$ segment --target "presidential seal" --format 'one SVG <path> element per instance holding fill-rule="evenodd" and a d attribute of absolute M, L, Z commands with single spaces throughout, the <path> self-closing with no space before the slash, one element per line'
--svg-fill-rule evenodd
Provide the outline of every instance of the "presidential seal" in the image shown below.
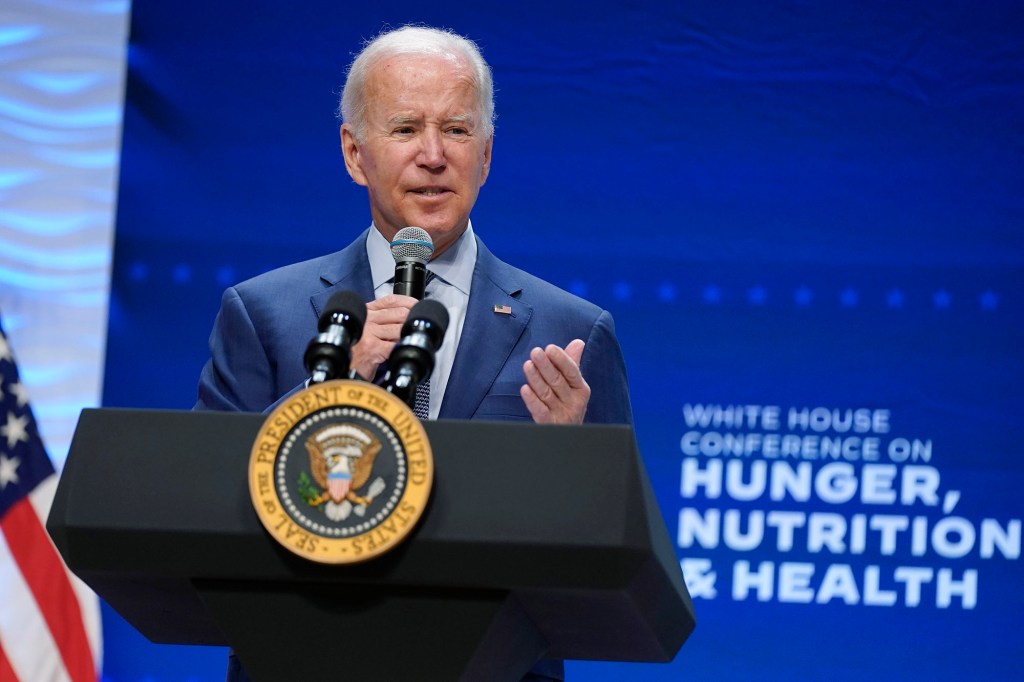
<path fill-rule="evenodd" d="M 433 480 L 433 457 L 423 426 L 403 401 L 374 384 L 341 380 L 312 385 L 286 400 L 267 417 L 255 441 L 249 460 L 249 485 L 252 502 L 263 526 L 278 543 L 296 554 L 316 562 L 338 564 L 366 561 L 396 547 L 412 530 L 426 507 Z"/>

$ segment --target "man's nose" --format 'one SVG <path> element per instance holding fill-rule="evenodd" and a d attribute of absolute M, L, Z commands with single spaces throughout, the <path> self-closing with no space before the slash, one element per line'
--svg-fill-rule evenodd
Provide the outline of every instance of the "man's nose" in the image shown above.
<path fill-rule="evenodd" d="M 439 130 L 433 129 L 427 129 L 420 137 L 420 144 L 421 146 L 418 161 L 419 165 L 432 169 L 437 169 L 442 168 L 446 165 L 446 161 L 443 136 Z"/>

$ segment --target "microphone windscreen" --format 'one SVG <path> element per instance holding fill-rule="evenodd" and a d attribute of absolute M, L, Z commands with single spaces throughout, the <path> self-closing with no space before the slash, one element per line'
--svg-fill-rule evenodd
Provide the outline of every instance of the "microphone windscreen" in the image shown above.
<path fill-rule="evenodd" d="M 427 232 L 420 227 L 404 227 L 396 233 L 395 237 L 391 242 L 391 252 L 396 262 L 413 260 L 425 264 L 431 258 L 434 248 L 431 238 Z"/>
<path fill-rule="evenodd" d="M 351 329 L 350 333 L 357 337 L 361 335 L 367 314 L 366 305 L 360 296 L 352 291 L 343 290 L 335 293 L 329 298 L 324 310 L 319 319 L 319 331 L 324 332 L 330 325 L 335 323 L 335 317 L 340 315 L 348 318 L 357 325 L 358 329 Z"/>
<path fill-rule="evenodd" d="M 438 342 L 443 337 L 449 323 L 449 315 L 445 306 L 436 300 L 430 299 L 424 299 L 415 304 L 410 311 L 402 330 L 402 335 L 407 336 L 415 330 L 416 326 L 420 326 L 424 323 L 428 323 L 439 333 Z"/>

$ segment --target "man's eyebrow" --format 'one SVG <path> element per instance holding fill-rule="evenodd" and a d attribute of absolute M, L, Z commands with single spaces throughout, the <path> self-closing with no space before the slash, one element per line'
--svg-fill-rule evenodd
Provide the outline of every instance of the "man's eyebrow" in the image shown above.
<path fill-rule="evenodd" d="M 417 117 L 409 115 L 398 115 L 388 119 L 388 124 L 392 126 L 399 125 L 403 125 L 417 123 L 421 120 Z"/>
<path fill-rule="evenodd" d="M 460 123 L 472 126 L 476 124 L 477 118 L 475 114 L 469 112 L 450 116 L 445 119 L 445 123 Z"/>
<path fill-rule="evenodd" d="M 472 127 L 477 123 L 477 115 L 471 112 L 454 114 L 444 118 L 443 123 L 448 124 L 454 123 L 466 125 Z M 397 115 L 388 119 L 387 123 L 389 127 L 416 124 L 422 123 L 423 118 L 413 115 Z"/>

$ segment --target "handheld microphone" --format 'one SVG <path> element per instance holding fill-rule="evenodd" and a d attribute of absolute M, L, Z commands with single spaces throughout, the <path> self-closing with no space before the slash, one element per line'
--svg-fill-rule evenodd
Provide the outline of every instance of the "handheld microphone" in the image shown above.
<path fill-rule="evenodd" d="M 435 352 L 441 346 L 450 317 L 444 305 L 435 300 L 428 299 L 419 301 L 411 310 L 401 331 L 401 338 L 392 351 L 388 360 L 389 372 L 386 381 L 386 389 L 411 406 L 414 404 L 416 387 L 423 379 L 428 379 L 433 369 Z"/>
<path fill-rule="evenodd" d="M 310 383 L 321 383 L 328 380 L 342 378 L 348 374 L 351 357 L 351 348 L 361 337 L 367 314 L 366 305 L 358 295 L 350 291 L 340 291 L 330 297 L 318 322 L 319 333 L 309 344 L 304 356 L 305 367 L 311 374 Z"/>
<path fill-rule="evenodd" d="M 405 227 L 398 231 L 391 243 L 391 252 L 396 263 L 393 293 L 405 295 L 421 300 L 424 298 L 426 279 L 426 265 L 434 250 L 432 239 L 426 231 L 417 227 Z"/>

